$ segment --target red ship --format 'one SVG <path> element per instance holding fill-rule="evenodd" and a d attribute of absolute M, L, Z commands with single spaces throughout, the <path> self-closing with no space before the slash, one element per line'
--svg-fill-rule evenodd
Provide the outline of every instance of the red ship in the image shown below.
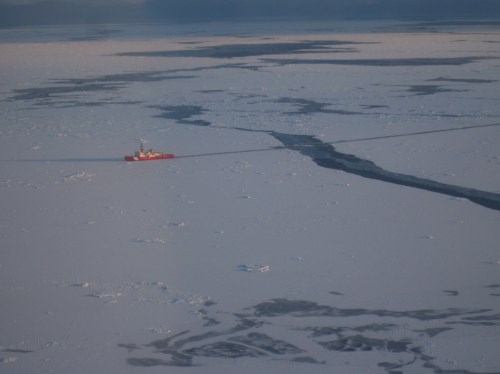
<path fill-rule="evenodd" d="M 123 158 L 127 161 L 146 161 L 153 160 L 170 159 L 175 157 L 174 154 L 165 153 L 161 152 L 154 151 L 151 149 L 145 151 L 143 147 L 143 144 L 141 143 L 140 151 L 134 152 L 136 153 L 132 156 L 133 155 L 128 155 Z"/>

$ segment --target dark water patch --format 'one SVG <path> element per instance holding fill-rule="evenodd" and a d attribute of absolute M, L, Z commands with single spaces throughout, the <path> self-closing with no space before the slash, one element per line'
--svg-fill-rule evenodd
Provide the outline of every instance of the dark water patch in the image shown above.
<path fill-rule="evenodd" d="M 176 43 L 183 45 L 195 45 L 204 43 L 206 41 L 198 40 L 199 41 L 194 40 L 192 41 L 179 41 Z"/>
<path fill-rule="evenodd" d="M 109 93 L 117 92 L 130 84 L 137 83 L 153 83 L 167 80 L 190 79 L 197 77 L 191 73 L 195 73 L 211 69 L 242 69 L 254 71 L 261 69 L 263 67 L 257 65 L 238 63 L 231 63 L 212 66 L 176 69 L 161 71 L 134 72 L 114 74 L 84 78 L 77 78 L 55 79 L 49 81 L 51 84 L 44 87 L 34 87 L 22 89 L 16 89 L 11 91 L 12 95 L 5 100 L 12 101 L 31 101 L 35 105 L 43 106 L 66 105 L 69 107 L 84 106 L 100 106 L 112 103 L 121 103 L 118 101 L 109 99 L 100 101 L 92 101 L 86 102 L 81 100 L 81 96 L 86 93 L 100 92 Z M 190 73 L 189 75 L 179 73 Z"/>
<path fill-rule="evenodd" d="M 326 362 L 324 361 L 319 361 L 316 359 L 312 357 L 308 356 L 298 356 L 300 357 L 295 357 L 290 360 L 293 362 L 301 363 L 316 364 L 326 364 Z"/>
<path fill-rule="evenodd" d="M 202 318 L 206 321 L 204 325 L 206 327 L 215 326 L 221 324 L 221 322 L 214 318 L 204 317 Z"/>
<path fill-rule="evenodd" d="M 105 40 L 116 35 L 123 33 L 123 30 L 113 29 L 104 29 L 100 30 L 87 30 L 87 31 L 84 35 L 78 36 L 74 36 L 67 38 L 67 41 L 92 41 Z"/>
<path fill-rule="evenodd" d="M 361 105 L 361 107 L 368 109 L 376 109 L 385 108 L 389 108 L 389 106 L 383 105 Z"/>
<path fill-rule="evenodd" d="M 414 110 L 410 110 L 404 113 L 399 113 L 379 111 L 375 112 L 363 112 L 357 114 L 366 115 L 382 115 L 404 117 L 415 116 L 437 118 L 462 118 L 471 117 L 476 118 L 480 116 L 467 113 L 453 113 L 453 114 L 442 112 L 433 112 L 419 113 Z M 429 95 L 448 92 L 468 92 L 468 90 L 462 90 L 447 88 L 435 85 L 414 85 L 407 88 L 406 92 L 412 93 L 416 96 L 423 95 Z M 389 108 L 389 106 L 381 105 L 360 105 L 361 108 L 370 109 L 374 109 Z M 495 115 L 486 115 L 482 114 L 480 117 L 485 118 L 483 117 L 499 118 Z M 401 87 L 401 85 L 390 85 L 386 87 Z M 374 86 L 380 86 L 378 83 Z M 406 94 L 401 96 L 406 97 Z"/>
<path fill-rule="evenodd" d="M 266 317 L 273 317 L 287 315 L 310 316 L 333 315 L 333 310 L 330 306 L 320 305 L 316 303 L 308 301 L 300 300 L 275 299 L 271 301 L 261 303 L 253 307 L 254 312 L 257 317 L 265 316 Z"/>
<path fill-rule="evenodd" d="M 298 114 L 304 114 L 319 113 L 324 112 L 325 108 L 328 104 L 305 99 L 299 99 L 284 97 L 286 98 L 281 98 L 275 101 L 277 103 L 282 103 L 291 104 L 299 107 L 296 112 L 292 112 Z"/>
<path fill-rule="evenodd" d="M 282 65 L 302 64 L 309 65 L 339 65 L 362 66 L 385 67 L 409 67 L 432 66 L 458 66 L 472 63 L 487 59 L 491 57 L 479 56 L 468 56 L 470 57 L 440 58 L 403 58 L 381 59 L 263 59 L 262 62 L 271 63 Z"/>
<path fill-rule="evenodd" d="M 190 79 L 195 77 L 191 75 L 184 76 L 180 75 L 172 75 L 176 73 L 189 70 L 190 69 L 181 69 L 183 70 L 163 71 L 131 72 L 127 73 L 109 74 L 100 76 L 85 78 L 61 79 L 54 81 L 59 84 L 72 85 L 84 85 L 100 83 L 147 83 L 175 79 Z"/>
<path fill-rule="evenodd" d="M 284 97 L 274 101 L 277 103 L 282 103 L 291 104 L 297 107 L 297 111 L 289 112 L 289 114 L 300 114 L 298 115 L 306 114 L 323 113 L 345 115 L 354 115 L 365 114 L 360 112 L 355 112 L 343 110 L 326 109 L 330 104 L 318 102 L 313 100 L 308 99 L 292 98 L 288 97 Z"/>
<path fill-rule="evenodd" d="M 209 312 L 207 310 L 203 309 L 202 308 L 199 312 L 199 314 L 203 316 L 202 319 L 205 321 L 204 326 L 207 327 L 219 325 L 221 322 L 217 319 L 214 317 L 209 316 Z"/>
<path fill-rule="evenodd" d="M 331 144 L 323 142 L 313 136 L 303 135 L 293 135 L 274 132 L 269 133 L 281 142 L 289 149 L 297 151 L 304 155 L 309 157 L 319 166 L 331 169 L 344 171 L 353 174 L 367 178 L 443 194 L 454 197 L 467 199 L 479 205 L 496 210 L 500 210 L 500 194 L 469 188 L 454 185 L 446 184 L 410 175 L 391 172 L 380 167 L 371 161 L 362 159 L 354 155 L 337 152 Z"/>
<path fill-rule="evenodd" d="M 495 83 L 499 81 L 497 80 L 479 79 L 475 79 L 469 78 L 471 79 L 461 78 L 451 78 L 437 77 L 439 78 L 429 79 L 426 81 L 435 82 L 433 81 L 441 82 L 445 82 L 473 84 L 478 83 L 478 84 L 487 83 Z"/>
<path fill-rule="evenodd" d="M 141 101 L 134 101 L 130 100 L 126 101 L 115 101 L 111 99 L 104 99 L 101 101 L 92 101 L 72 100 L 74 101 L 66 100 L 62 100 L 62 99 L 55 102 L 46 104 L 56 108 L 67 108 L 90 107 L 100 107 L 112 105 L 138 105 L 144 103 Z M 46 105 L 39 103 L 35 105 Z"/>
<path fill-rule="evenodd" d="M 326 342 L 319 342 L 319 345 L 330 351 L 352 352 L 359 351 L 380 351 L 397 352 L 399 353 L 408 351 L 408 346 L 413 343 L 408 340 L 390 340 L 371 338 L 360 335 L 355 335 L 353 336 L 344 337 L 340 339 Z"/>
<path fill-rule="evenodd" d="M 19 353 L 24 354 L 31 353 L 35 352 L 32 350 L 18 349 L 12 348 L 2 349 L 3 352 L 15 353 Z"/>
<path fill-rule="evenodd" d="M 209 307 L 217 305 L 217 303 L 212 300 L 209 300 L 205 301 L 203 305 L 208 308 Z"/>
<path fill-rule="evenodd" d="M 240 63 L 235 63 L 231 64 L 225 64 L 212 67 L 210 68 L 213 69 L 237 69 L 253 71 L 258 71 L 266 67 L 265 65 L 261 64 Z"/>
<path fill-rule="evenodd" d="M 433 362 L 434 358 L 425 354 L 426 350 L 422 344 L 422 339 L 427 337 L 426 344 L 432 344 L 432 338 L 453 329 L 448 325 L 454 322 L 476 326 L 482 326 L 475 322 L 495 322 L 500 317 L 489 310 L 472 310 L 456 309 L 434 310 L 396 311 L 374 309 L 342 309 L 305 300 L 274 299 L 246 309 L 244 313 L 228 313 L 204 308 L 207 315 L 211 312 L 223 317 L 225 328 L 203 325 L 195 331 L 184 331 L 166 338 L 141 346 L 134 344 L 119 344 L 130 353 L 140 357 L 128 358 L 127 363 L 132 366 L 151 367 L 155 366 L 176 367 L 202 366 L 204 357 L 236 360 L 242 358 L 281 360 L 300 363 L 324 364 L 328 362 L 315 356 L 327 352 L 339 352 L 344 354 L 351 352 L 384 352 L 384 357 L 394 361 L 373 364 L 391 373 L 398 369 L 415 364 L 415 369 L 425 367 L 436 373 L 443 373 L 447 372 Z M 286 338 L 294 334 L 301 334 L 305 332 L 308 347 L 313 344 L 323 348 L 325 352 L 315 349 L 311 352 L 296 343 L 302 339 L 296 337 L 293 344 Z M 418 330 L 408 330 L 406 319 L 398 323 L 399 318 L 415 320 L 412 325 L 420 324 L 425 328 Z M 314 317 L 319 317 L 330 326 L 308 326 L 311 321 L 320 321 Z M 380 322 L 357 324 L 364 321 L 383 318 Z M 402 339 L 393 338 L 403 330 L 407 331 Z M 285 332 L 279 329 L 280 323 Z M 463 372 L 457 369 L 453 373 Z M 282 337 L 273 336 L 278 334 Z"/>
<path fill-rule="evenodd" d="M 449 324 L 464 324 L 468 325 L 491 326 L 500 326 L 500 314 L 495 314 L 493 315 L 488 315 L 472 316 L 463 318 L 461 321 L 457 321 L 449 322 Z"/>
<path fill-rule="evenodd" d="M 372 323 L 374 324 L 363 325 L 355 327 L 333 327 L 329 326 L 315 327 L 305 328 L 301 331 L 308 331 L 312 332 L 311 337 L 316 338 L 324 336 L 329 336 L 333 335 L 340 336 L 347 331 L 353 331 L 361 333 L 368 332 L 380 332 L 391 331 L 398 327 L 398 325 L 389 323 Z"/>
<path fill-rule="evenodd" d="M 21 89 L 16 89 L 12 91 L 13 95 L 7 100 L 16 101 L 31 101 L 36 105 L 43 105 L 47 106 L 52 105 L 87 106 L 99 106 L 108 104 L 113 101 L 108 100 L 83 102 L 80 100 L 82 95 L 87 93 L 106 92 L 115 92 L 122 89 L 131 83 L 144 83 L 175 79 L 190 79 L 195 77 L 191 75 L 169 75 L 168 73 L 155 71 L 156 72 L 142 72 L 115 74 L 86 78 L 65 79 L 51 80 L 52 86 L 42 87 L 36 87 Z"/>
<path fill-rule="evenodd" d="M 301 300 L 273 299 L 273 300 L 259 304 L 253 307 L 255 315 L 259 317 L 265 316 L 266 317 L 290 316 L 297 317 L 356 317 L 370 315 L 381 317 L 404 318 L 409 318 L 422 321 L 444 319 L 454 316 L 465 316 L 471 314 L 483 313 L 490 311 L 489 309 L 475 310 L 465 310 L 452 308 L 443 310 L 434 310 L 428 309 L 412 311 L 397 311 L 357 309 L 344 309 L 323 305 L 308 301 Z"/>
<path fill-rule="evenodd" d="M 344 294 L 339 292 L 333 291 L 331 291 L 328 293 L 334 296 L 344 296 Z"/>
<path fill-rule="evenodd" d="M 218 342 L 190 349 L 185 352 L 188 354 L 194 356 L 212 357 L 219 358 L 228 358 L 232 359 L 246 357 L 257 357 L 266 355 L 258 350 L 248 347 L 244 345 L 225 341 L 222 342 Z"/>
<path fill-rule="evenodd" d="M 155 341 L 146 346 L 154 347 L 158 352 L 169 353 L 173 350 L 179 350 L 183 348 L 187 345 L 191 345 L 198 342 L 230 335 L 243 332 L 244 331 L 257 328 L 261 326 L 263 322 L 252 320 L 242 316 L 235 315 L 238 321 L 233 327 L 223 330 L 212 330 L 202 334 L 194 335 L 189 335 L 189 331 L 184 331 L 173 336 L 163 339 Z"/>
<path fill-rule="evenodd" d="M 371 332 L 389 331 L 393 330 L 398 325 L 385 323 L 383 324 L 375 324 L 363 325 L 352 329 L 353 331 L 362 332 L 373 331 Z"/>
<path fill-rule="evenodd" d="M 179 124 L 193 125 L 200 126 L 208 126 L 212 123 L 204 120 L 194 120 L 190 118 L 192 117 L 202 115 L 208 111 L 201 106 L 191 105 L 174 105 L 172 106 L 151 106 L 150 108 L 158 109 L 162 111 L 162 113 L 154 117 L 158 118 L 162 118 L 170 120 L 175 120 Z"/>
<path fill-rule="evenodd" d="M 303 328 L 300 330 L 305 331 L 312 332 L 311 337 L 316 338 L 327 336 L 335 335 L 340 336 L 345 330 L 344 328 L 340 327 L 323 326 L 321 327 L 311 327 Z"/>
<path fill-rule="evenodd" d="M 154 367 L 158 366 L 173 367 L 189 367 L 194 366 L 190 360 L 185 360 L 181 358 L 177 357 L 170 360 L 166 360 L 153 358 L 131 358 L 127 359 L 127 364 L 132 366 L 143 367 Z M 188 355 L 187 358 L 191 359 Z"/>
<path fill-rule="evenodd" d="M 444 332 L 449 331 L 454 329 L 447 327 L 441 327 L 439 328 L 430 328 L 422 330 L 413 330 L 416 332 L 420 332 L 425 334 L 430 337 L 434 337 Z"/>
<path fill-rule="evenodd" d="M 46 103 L 56 98 L 70 94 L 78 94 L 92 92 L 108 92 L 115 91 L 122 88 L 123 85 L 115 83 L 114 84 L 98 83 L 93 83 L 84 85 L 74 84 L 63 86 L 39 87 L 34 88 L 18 89 L 13 90 L 14 95 L 9 98 L 10 100 L 23 101 L 37 101 L 40 103 Z"/>
<path fill-rule="evenodd" d="M 444 27 L 463 27 L 467 26 L 482 27 L 500 27 L 500 21 L 494 20 L 486 20 L 476 19 L 466 20 L 462 20 L 456 19 L 458 20 L 434 21 L 422 22 L 415 25 L 425 27 L 437 27 L 435 26 Z"/>
<path fill-rule="evenodd" d="M 467 92 L 467 90 L 459 90 L 448 88 L 442 86 L 436 85 L 413 85 L 409 87 L 408 92 L 413 93 L 416 95 L 431 95 L 440 93 L 453 92 Z"/>
<path fill-rule="evenodd" d="M 300 349 L 295 346 L 284 341 L 272 338 L 265 334 L 259 333 L 250 333 L 244 336 L 233 337 L 228 340 L 239 343 L 270 353 L 279 355 L 288 354 L 294 354 L 303 353 L 304 351 Z"/>
<path fill-rule="evenodd" d="M 460 293 L 458 291 L 452 290 L 443 290 L 443 293 L 447 294 L 449 296 L 456 296 Z"/>
<path fill-rule="evenodd" d="M 429 21 L 414 23 L 407 23 L 380 27 L 380 30 L 385 32 L 414 33 L 423 33 L 421 32 L 430 33 L 453 34 L 464 32 L 462 31 L 466 30 L 473 28 L 475 32 L 478 32 L 478 28 L 484 28 L 486 32 L 491 31 L 491 28 L 495 28 L 499 26 L 499 22 L 493 20 L 491 21 L 487 20 L 475 19 L 472 18 L 468 20 L 452 19 L 444 21 L 431 20 Z"/>
<path fill-rule="evenodd" d="M 468 130 L 500 126 L 500 123 L 494 124 L 466 126 L 434 130 L 420 131 L 409 133 L 376 136 L 363 138 L 357 138 L 340 140 L 324 143 L 322 144 L 337 144 L 359 142 L 407 137 L 439 133 Z M 266 152 L 282 150 L 289 148 L 287 145 L 278 146 L 262 148 L 215 152 L 200 154 L 180 155 L 175 158 L 185 158 L 202 157 L 219 156 L 231 154 L 238 154 L 260 152 Z M 272 131 L 266 130 L 258 130 L 245 128 L 235 127 L 234 126 L 230 127 L 218 126 L 218 128 L 225 128 L 240 131 L 264 133 L 272 135 Z M 486 264 L 493 265 L 497 263 L 489 260 Z M 13 161 L 11 160 L 3 160 L 6 161 Z"/>
<path fill-rule="evenodd" d="M 361 43 L 346 41 L 308 41 L 281 43 L 236 44 L 220 45 L 181 50 L 124 52 L 115 55 L 120 56 L 160 57 L 185 57 L 208 58 L 224 58 L 224 59 L 273 55 L 299 54 L 310 53 L 329 53 L 352 52 L 357 52 L 357 49 L 344 47 L 338 48 L 341 46 L 359 44 Z"/>
<path fill-rule="evenodd" d="M 156 340 L 146 345 L 149 347 L 153 347 L 158 350 L 163 350 L 172 348 L 172 342 L 176 341 L 176 339 L 185 335 L 189 333 L 189 331 L 185 330 L 169 337 L 164 339 Z"/>
<path fill-rule="evenodd" d="M 206 94 L 217 93 L 223 93 L 226 91 L 221 89 L 216 89 L 210 90 L 206 89 L 208 90 L 200 90 L 195 92 Z"/>
<path fill-rule="evenodd" d="M 484 287 L 487 288 L 493 291 L 494 290 L 496 290 L 500 288 L 500 285 L 496 284 L 490 284 L 492 285 L 488 285 Z M 490 293 L 491 296 L 500 296 L 500 293 Z"/>
<path fill-rule="evenodd" d="M 378 363 L 378 366 L 387 370 L 388 374 L 404 374 L 404 372 L 402 371 L 397 371 L 394 369 L 399 369 L 405 367 L 405 366 L 409 366 L 413 364 L 417 361 L 417 357 L 415 357 L 411 360 L 406 362 L 401 363 L 401 362 L 396 363 L 392 363 L 386 362 Z"/>

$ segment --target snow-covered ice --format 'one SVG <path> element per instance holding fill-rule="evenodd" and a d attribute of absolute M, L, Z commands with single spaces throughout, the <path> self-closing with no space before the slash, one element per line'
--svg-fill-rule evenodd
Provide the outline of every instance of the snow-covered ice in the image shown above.
<path fill-rule="evenodd" d="M 112 25 L 115 33 L 85 40 L 90 28 L 99 26 L 0 30 L 0 298 L 0 372 L 17 373 L 256 373 L 308 372 L 365 373 L 500 373 L 500 252 L 498 248 L 500 217 L 500 74 L 500 30 L 491 26 L 350 22 L 337 24 L 284 24 Z M 122 157 L 137 149 L 142 140 L 150 148 L 176 154 L 174 159 L 150 162 L 125 162 Z"/>

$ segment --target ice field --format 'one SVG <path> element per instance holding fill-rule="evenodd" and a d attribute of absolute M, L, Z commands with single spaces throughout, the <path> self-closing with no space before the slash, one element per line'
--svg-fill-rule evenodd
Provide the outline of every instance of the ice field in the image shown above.
<path fill-rule="evenodd" d="M 500 30 L 497 24 L 411 22 L 263 23 L 240 24 L 124 25 L 0 29 L 0 372 L 11 373 L 362 373 L 500 373 L 500 306 Z M 138 149 L 141 141 L 149 148 L 176 154 L 175 159 L 127 163 L 122 158 Z"/>

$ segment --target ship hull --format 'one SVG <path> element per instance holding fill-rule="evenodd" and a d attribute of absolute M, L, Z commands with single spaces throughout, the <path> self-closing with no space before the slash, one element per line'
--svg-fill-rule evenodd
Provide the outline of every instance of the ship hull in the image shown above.
<path fill-rule="evenodd" d="M 170 159 L 176 157 L 172 154 L 164 154 L 159 156 L 155 156 L 147 157 L 149 156 L 141 157 L 128 155 L 124 157 L 125 161 L 150 161 L 155 160 Z"/>

